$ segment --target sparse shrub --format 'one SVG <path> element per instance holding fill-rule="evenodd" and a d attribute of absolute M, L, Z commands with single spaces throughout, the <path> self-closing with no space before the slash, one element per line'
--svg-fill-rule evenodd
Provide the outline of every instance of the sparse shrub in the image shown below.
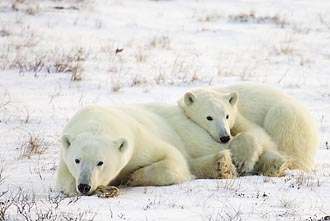
<path fill-rule="evenodd" d="M 286 43 L 284 44 L 280 44 L 276 46 L 273 47 L 273 51 L 275 55 L 292 55 L 294 51 L 294 49 L 291 44 Z"/>
<path fill-rule="evenodd" d="M 296 214 L 297 210 L 297 209 L 299 206 L 299 204 L 297 204 L 296 200 L 288 199 L 289 198 L 284 198 L 279 201 L 280 206 L 286 209 L 284 213 L 283 213 L 278 216 L 287 217 L 294 216 Z"/>
<path fill-rule="evenodd" d="M 301 172 L 295 177 L 295 181 L 298 186 L 313 187 L 320 187 L 321 185 L 321 184 L 320 180 L 318 176 L 315 172 L 307 174 L 303 172 Z"/>
<path fill-rule="evenodd" d="M 136 53 L 135 52 L 134 57 L 137 63 L 145 62 L 147 57 L 146 55 L 141 48 L 139 49 L 138 49 Z"/>
<path fill-rule="evenodd" d="M 234 75 L 233 74 L 231 68 L 228 63 L 229 62 L 221 62 L 217 65 L 216 69 L 217 67 L 217 75 L 222 77 L 226 77 Z"/>
<path fill-rule="evenodd" d="M 34 15 L 40 12 L 40 6 L 37 4 L 29 4 L 25 10 L 26 14 L 30 15 Z"/>
<path fill-rule="evenodd" d="M 112 77 L 111 84 L 111 90 L 114 92 L 118 92 L 124 85 L 120 79 L 118 78 L 116 78 Z"/>
<path fill-rule="evenodd" d="M 138 74 L 137 74 L 132 77 L 132 81 L 131 86 L 137 86 L 142 85 L 147 83 L 147 79 L 142 76 Z"/>
<path fill-rule="evenodd" d="M 61 216 L 62 220 L 71 221 L 93 221 L 95 219 L 96 213 L 96 212 L 89 210 L 83 210 L 85 211 L 80 211 L 78 214 L 66 212 L 67 213 L 62 213 Z"/>
<path fill-rule="evenodd" d="M 238 74 L 241 80 L 243 81 L 247 81 L 251 79 L 255 74 L 254 72 L 256 67 L 256 65 L 255 64 L 251 64 L 249 65 L 245 65 L 240 68 L 242 69 L 240 69 Z"/>
<path fill-rule="evenodd" d="M 30 49 L 35 47 L 40 43 L 41 39 L 41 37 L 35 31 L 31 30 L 28 28 L 24 28 L 17 33 L 15 34 L 19 36 L 13 36 L 14 43 L 9 43 L 9 45 L 10 47 L 16 49 L 18 53 L 22 53 L 24 49 Z"/>
<path fill-rule="evenodd" d="M 17 53 L 15 57 L 9 64 L 10 64 L 9 68 L 13 69 L 17 68 L 19 69 L 19 73 L 22 74 L 26 72 L 33 72 L 37 77 L 37 73 L 43 70 L 45 64 L 44 63 L 44 57 L 41 55 L 30 55 L 30 57 L 29 58 L 19 53 Z"/>
<path fill-rule="evenodd" d="M 188 62 L 185 60 L 178 57 L 176 57 L 173 62 L 171 69 L 171 73 L 173 76 L 173 83 L 177 83 L 175 82 L 178 81 L 182 83 L 190 83 L 195 81 L 199 79 L 198 75 L 199 69 L 199 67 L 195 64 Z"/>
<path fill-rule="evenodd" d="M 169 48 L 170 46 L 170 38 L 166 35 L 163 35 L 159 36 L 155 36 L 151 39 L 150 44 L 151 47 L 154 48 Z"/>
<path fill-rule="evenodd" d="M 38 13 L 40 13 L 40 7 L 38 3 L 34 1 L 16 0 L 12 0 L 11 2 L 11 6 L 10 6 L 12 10 L 26 13 L 28 15 L 34 15 Z"/>
<path fill-rule="evenodd" d="M 161 84 L 166 82 L 167 78 L 165 69 L 160 65 L 156 66 L 155 64 L 154 70 L 155 68 L 154 73 L 154 79 L 157 85 Z"/>
<path fill-rule="evenodd" d="M 6 164 L 4 160 L 2 159 L 1 158 L 0 167 L 0 186 L 2 184 L 5 178 L 3 174 L 5 170 L 6 166 Z M 0 193 L 0 198 L 1 196 L 1 191 Z"/>
<path fill-rule="evenodd" d="M 61 50 L 57 48 L 51 51 L 41 50 L 36 50 L 36 49 L 40 42 L 40 36 L 33 31 L 22 29 L 21 31 L 15 34 L 5 42 L 5 47 L 0 53 L 0 69 L 18 69 L 20 74 L 24 74 L 26 72 L 33 72 L 37 78 L 38 72 L 45 71 L 49 73 L 71 73 L 71 81 L 81 81 L 84 70 L 84 63 L 89 56 L 90 52 L 82 47 L 78 48 L 73 48 L 70 50 Z"/>
<path fill-rule="evenodd" d="M 0 194 L 1 199 L 0 200 L 0 221 L 14 220 L 37 221 L 61 221 L 65 220 L 72 221 L 93 221 L 95 218 L 96 212 L 90 209 L 77 210 L 73 213 L 64 211 L 59 208 L 59 204 L 65 199 L 61 197 L 54 199 L 50 197 L 46 199 L 39 199 L 35 193 L 19 189 L 15 191 L 7 192 L 3 195 Z"/>
<path fill-rule="evenodd" d="M 325 16 L 321 15 L 319 15 L 319 19 L 322 25 L 323 25 L 328 29 L 330 30 L 330 19 L 328 20 Z"/>
<path fill-rule="evenodd" d="M 114 82 L 113 81 L 111 88 L 113 92 L 117 92 L 122 88 L 122 84 L 118 81 Z"/>
<path fill-rule="evenodd" d="M 7 30 L 3 28 L 0 30 L 0 37 L 5 37 L 10 36 L 10 32 Z"/>
<path fill-rule="evenodd" d="M 20 73 L 24 73 L 26 71 L 30 71 L 37 72 L 42 70 L 43 64 L 43 53 L 35 53 L 34 49 L 40 42 L 40 36 L 33 31 L 27 28 L 24 28 L 19 31 L 10 33 L 9 37 L 5 38 L 3 43 L 3 50 L 0 51 L 0 69 L 19 69 Z"/>
<path fill-rule="evenodd" d="M 241 181 L 238 179 L 224 179 L 222 180 L 217 180 L 216 184 L 216 188 L 219 189 L 225 189 L 231 191 L 236 191 L 241 190 Z"/>
<path fill-rule="evenodd" d="M 240 80 L 245 81 L 251 80 L 252 77 L 255 76 L 256 68 L 257 66 L 255 62 L 246 63 L 229 61 L 225 60 L 227 61 L 221 61 L 217 66 L 217 75 L 221 77 L 238 77 Z"/>
<path fill-rule="evenodd" d="M 196 64 L 194 59 L 190 60 L 185 58 L 185 59 L 182 58 L 178 56 L 172 60 L 168 62 L 166 62 L 162 64 L 154 65 L 153 77 L 156 84 L 163 84 L 178 85 L 184 83 L 186 83 L 191 84 L 191 83 L 200 79 L 199 73 L 200 69 L 200 67 Z"/>
<path fill-rule="evenodd" d="M 291 36 L 286 36 L 284 40 L 283 40 L 273 47 L 272 53 L 276 55 L 284 55 L 290 57 L 288 58 L 292 58 L 296 50 L 294 47 L 294 40 L 292 36 L 290 35 Z"/>
<path fill-rule="evenodd" d="M 285 28 L 283 27 L 288 24 L 286 20 L 278 15 L 268 16 L 256 16 L 255 12 L 251 10 L 249 13 L 243 13 L 231 15 L 229 15 L 228 20 L 229 22 L 242 23 L 247 23 L 266 24 L 274 24 L 280 26 L 281 28 Z"/>
<path fill-rule="evenodd" d="M 214 22 L 218 20 L 219 19 L 223 18 L 223 16 L 216 12 L 212 12 L 208 13 L 205 15 L 200 16 L 198 19 L 199 22 Z"/>
<path fill-rule="evenodd" d="M 45 138 L 40 136 L 39 134 L 28 133 L 28 135 L 24 137 L 24 141 L 23 139 L 20 149 L 19 147 L 20 153 L 19 155 L 21 159 L 22 158 L 26 157 L 27 158 L 31 158 L 31 156 L 35 154 L 40 155 L 44 153 L 48 148 L 51 144 L 51 142 Z"/>
<path fill-rule="evenodd" d="M 46 69 L 48 73 L 63 73 L 70 72 L 71 74 L 71 80 L 74 81 L 78 81 L 82 79 L 82 74 L 84 70 L 83 65 L 85 61 L 88 57 L 90 53 L 82 48 L 77 48 L 79 49 L 73 49 L 67 52 L 62 52 L 62 54 L 58 53 L 55 49 L 48 58 Z"/>
<path fill-rule="evenodd" d="M 1 200 L 0 203 L 0 221 L 6 221 L 7 219 L 7 212 L 12 205 L 13 202 L 9 200 Z"/>

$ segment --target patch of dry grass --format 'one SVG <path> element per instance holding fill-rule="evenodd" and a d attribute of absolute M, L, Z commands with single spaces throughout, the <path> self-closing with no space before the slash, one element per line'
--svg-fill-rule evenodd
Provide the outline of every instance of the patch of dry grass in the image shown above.
<path fill-rule="evenodd" d="M 6 161 L 2 158 L 0 158 L 1 162 L 0 163 L 0 186 L 4 181 L 5 179 L 4 174 L 5 169 L 6 171 L 7 165 Z M 0 198 L 3 194 L 4 193 L 0 191 Z"/>
<path fill-rule="evenodd" d="M 3 28 L 0 33 L 3 37 L 1 44 L 3 48 L 0 52 L 0 69 L 6 70 L 11 69 L 18 69 L 20 74 L 23 74 L 27 72 L 33 72 L 37 78 L 39 72 L 45 71 L 48 73 L 71 73 L 71 81 L 81 81 L 84 70 L 84 63 L 90 55 L 90 51 L 81 47 L 73 47 L 67 50 L 56 47 L 52 50 L 43 50 L 41 45 L 42 39 L 41 35 L 39 35 L 37 31 L 28 27 L 24 27 L 17 31 Z"/>
<path fill-rule="evenodd" d="M 16 11 L 23 12 L 28 15 L 30 15 L 32 16 L 37 14 L 40 13 L 41 8 L 37 1 L 18 0 L 17 0 L 12 0 L 11 2 L 11 6 L 10 6 L 12 10 Z"/>
<path fill-rule="evenodd" d="M 247 60 L 238 56 L 232 60 L 222 59 L 218 59 L 220 60 L 217 66 L 216 67 L 217 75 L 221 77 L 237 77 L 241 80 L 243 81 L 247 81 L 252 79 L 257 76 L 256 75 L 257 64 L 255 60 L 250 59 L 250 62 L 245 62 L 243 63 L 239 61 L 243 60 Z"/>
<path fill-rule="evenodd" d="M 208 12 L 203 15 L 198 16 L 198 19 L 196 19 L 200 22 L 214 22 L 218 20 L 218 19 L 222 19 L 223 17 L 224 16 L 216 12 Z"/>
<path fill-rule="evenodd" d="M 182 83 L 191 83 L 200 79 L 198 74 L 200 70 L 199 66 L 195 63 L 192 62 L 194 61 L 190 61 L 180 58 L 181 57 L 176 57 L 173 62 L 172 65 L 171 69 L 171 73 L 173 77 L 173 83 L 177 83 L 175 82 L 178 81 Z"/>
<path fill-rule="evenodd" d="M 52 143 L 50 140 L 45 137 L 41 136 L 40 134 L 28 133 L 24 138 L 22 142 L 21 141 L 21 146 L 19 149 L 19 157 L 22 158 L 26 158 L 30 159 L 33 155 L 40 155 L 44 153 Z"/>
<path fill-rule="evenodd" d="M 0 201 L 0 221 L 11 220 L 40 221 L 44 220 L 51 221 L 65 220 L 70 221 L 81 221 L 86 220 L 93 221 L 96 216 L 96 212 L 88 209 L 86 210 L 79 210 L 73 213 L 66 211 L 61 211 L 59 208 L 60 203 L 65 199 L 62 197 L 53 198 L 49 197 L 45 199 L 40 200 L 34 192 L 30 192 L 19 189 L 16 191 L 7 192 L 2 195 L 2 201 Z M 76 198 L 72 198 L 72 203 L 70 200 L 69 204 L 74 203 Z"/>
<path fill-rule="evenodd" d="M 288 58 L 292 58 L 295 54 L 297 50 L 295 49 L 294 44 L 294 39 L 292 35 L 289 35 L 284 38 L 284 39 L 274 46 L 272 50 L 272 54 L 279 56 L 280 56 L 284 55 L 290 57 Z"/>
<path fill-rule="evenodd" d="M 280 16 L 281 15 L 263 16 L 257 16 L 255 12 L 252 10 L 248 13 L 241 13 L 237 14 L 229 15 L 228 20 L 229 22 L 240 23 L 247 23 L 266 24 L 273 24 L 277 25 L 281 28 L 284 28 L 288 23 L 285 18 Z"/>
<path fill-rule="evenodd" d="M 330 18 L 329 20 L 326 16 L 322 15 L 319 15 L 319 19 L 321 24 L 325 26 L 326 28 L 330 30 Z"/>
<path fill-rule="evenodd" d="M 58 53 L 58 50 L 54 50 L 47 59 L 45 67 L 48 73 L 64 73 L 68 72 L 71 73 L 71 80 L 74 81 L 78 81 L 82 80 L 83 70 L 84 72 L 84 68 L 83 66 L 90 53 L 90 52 L 86 50 L 83 48 L 76 48 L 66 52 L 62 51 L 62 53 Z"/>
<path fill-rule="evenodd" d="M 161 35 L 159 36 L 155 36 L 151 39 L 149 45 L 151 46 L 149 47 L 156 48 L 162 48 L 166 49 L 170 48 L 170 40 L 169 36 L 165 35 Z"/>

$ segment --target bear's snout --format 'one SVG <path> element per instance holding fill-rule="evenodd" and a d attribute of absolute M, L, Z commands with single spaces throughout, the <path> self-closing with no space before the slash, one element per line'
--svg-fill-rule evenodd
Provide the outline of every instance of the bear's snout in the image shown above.
<path fill-rule="evenodd" d="M 80 184 L 78 185 L 78 189 L 82 194 L 86 194 L 90 191 L 91 187 L 90 185 L 86 184 Z"/>
<path fill-rule="evenodd" d="M 230 139 L 230 136 L 222 136 L 224 137 L 220 137 L 220 141 L 223 143 L 227 143 Z"/>

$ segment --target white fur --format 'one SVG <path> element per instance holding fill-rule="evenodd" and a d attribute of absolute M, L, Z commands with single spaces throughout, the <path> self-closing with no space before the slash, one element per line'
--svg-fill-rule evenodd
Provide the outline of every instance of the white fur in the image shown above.
<path fill-rule="evenodd" d="M 186 93 L 184 97 L 178 102 L 185 112 L 187 116 L 209 132 L 215 140 L 219 142 L 219 136 L 223 136 L 223 131 L 229 131 L 234 136 L 243 132 L 255 137 L 261 148 L 256 148 L 260 157 L 255 169 L 264 174 L 270 175 L 274 172 L 274 167 L 282 170 L 285 164 L 292 169 L 301 169 L 305 171 L 313 170 L 315 157 L 318 147 L 318 134 L 314 123 L 311 116 L 304 106 L 292 98 L 278 90 L 267 85 L 248 83 L 243 83 L 225 87 L 199 88 Z M 211 116 L 215 119 L 211 122 L 206 120 L 206 116 Z M 233 97 L 236 102 L 232 103 L 228 101 Z M 191 96 L 194 103 L 187 102 Z M 236 154 L 234 150 L 232 153 L 234 157 L 242 153 Z M 226 115 L 229 115 L 227 122 L 224 120 Z M 251 160 L 247 154 L 246 160 Z"/>
<path fill-rule="evenodd" d="M 60 163 L 57 174 L 56 190 L 69 195 L 77 195 L 79 182 L 90 184 L 91 188 L 88 194 L 92 193 L 98 186 L 112 184 L 112 185 L 127 184 L 132 186 L 143 185 L 168 185 L 178 183 L 195 177 L 202 178 L 232 178 L 236 176 L 236 171 L 231 161 L 231 157 L 226 145 L 215 142 L 208 133 L 186 117 L 182 110 L 178 106 L 162 104 L 143 104 L 139 105 L 126 105 L 108 106 L 90 105 L 83 108 L 72 118 L 65 128 L 63 134 L 63 145 Z M 102 166 L 96 166 L 99 161 L 105 162 Z M 80 163 L 76 164 L 74 159 L 79 159 Z"/>

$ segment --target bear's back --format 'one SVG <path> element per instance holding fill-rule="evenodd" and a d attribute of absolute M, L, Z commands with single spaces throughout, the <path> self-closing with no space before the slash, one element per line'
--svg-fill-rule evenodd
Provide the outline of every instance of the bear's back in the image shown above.
<path fill-rule="evenodd" d="M 228 86 L 222 87 L 212 87 L 217 91 L 225 93 L 229 93 L 234 91 L 239 94 L 238 108 L 241 114 L 261 126 L 263 125 L 265 117 L 270 108 L 277 104 L 281 102 L 296 103 L 293 99 L 278 89 L 267 85 L 255 83 L 239 83 L 241 84 L 236 84 Z"/>

